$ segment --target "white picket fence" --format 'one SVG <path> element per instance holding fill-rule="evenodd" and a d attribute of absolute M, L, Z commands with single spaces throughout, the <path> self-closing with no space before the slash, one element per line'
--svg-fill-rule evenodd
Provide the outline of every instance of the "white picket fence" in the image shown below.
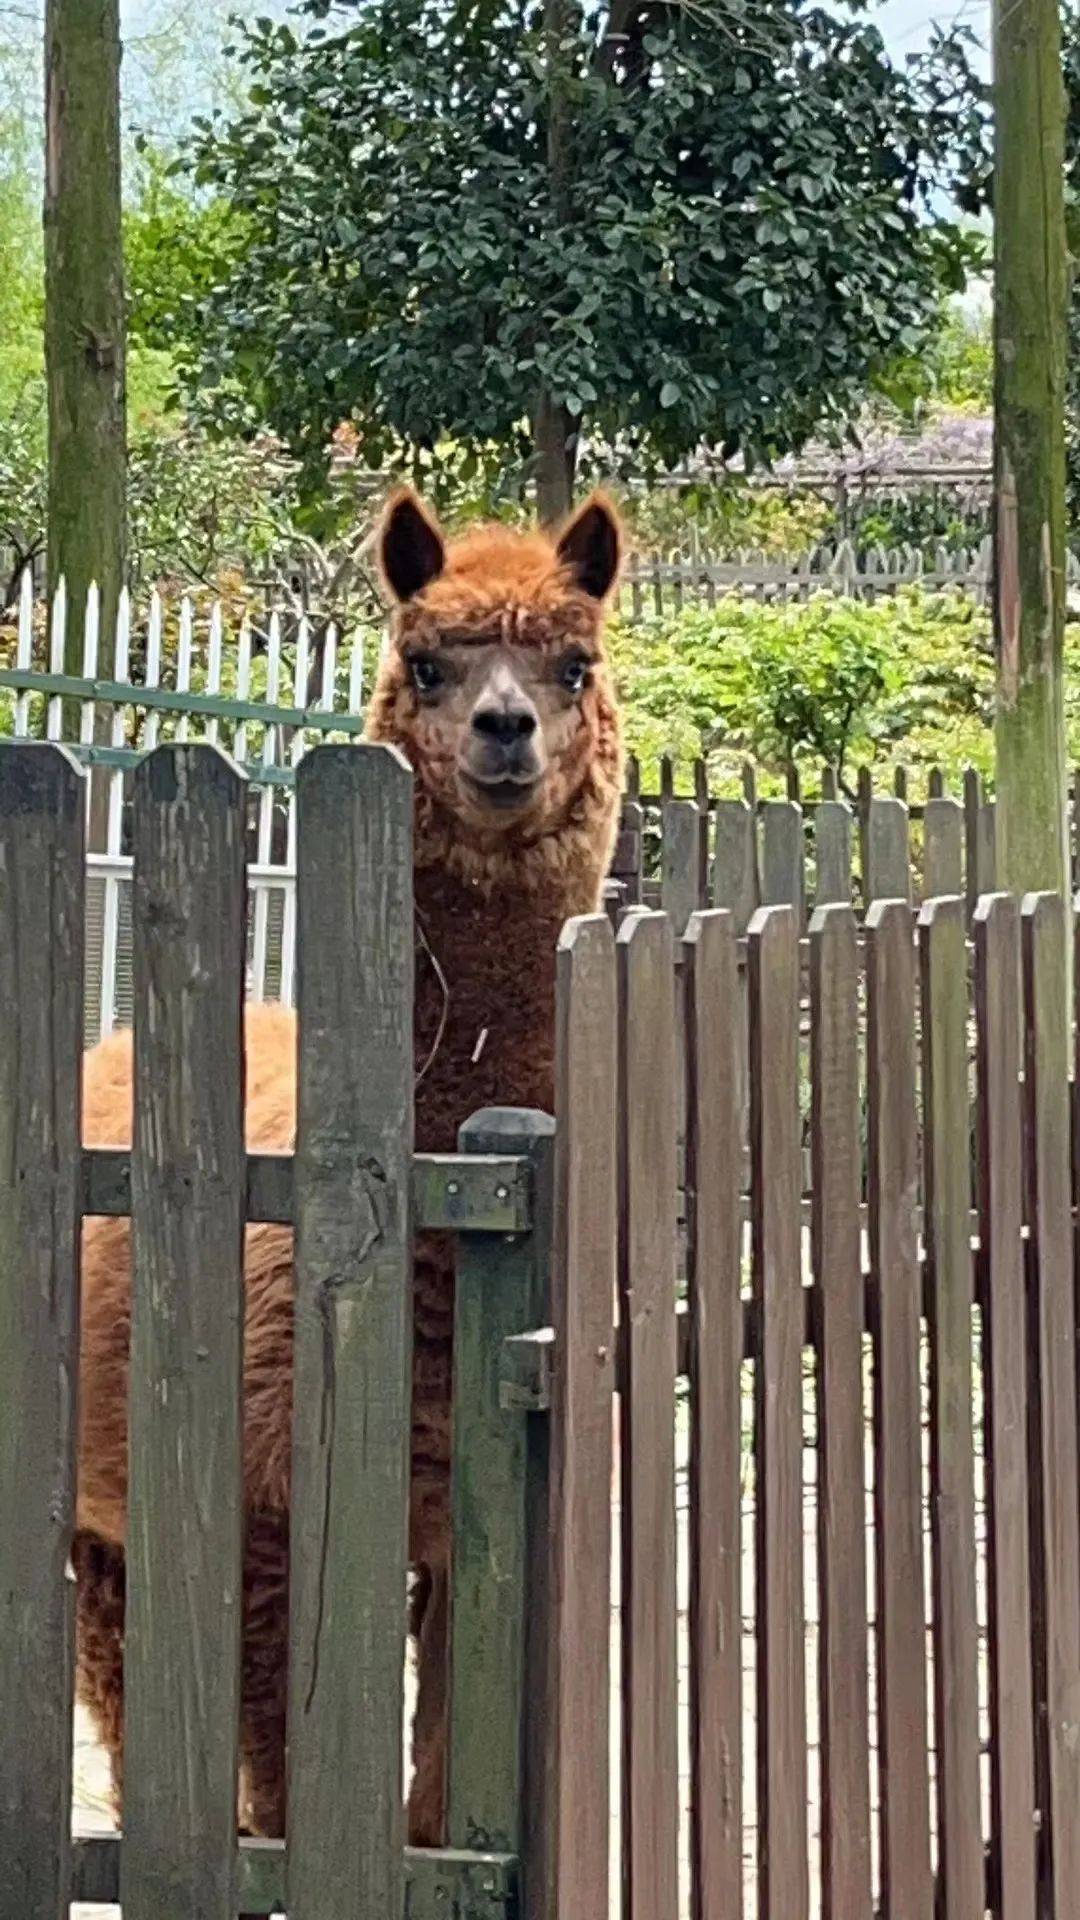
<path fill-rule="evenodd" d="M 952 550 L 942 546 L 929 551 L 909 545 L 890 549 L 875 547 L 862 554 L 849 542 L 796 553 L 744 549 L 721 561 L 690 549 L 667 556 L 633 556 L 628 567 L 622 593 L 622 610 L 632 620 L 679 611 L 685 604 L 715 604 L 723 595 L 735 593 L 762 601 L 807 601 L 816 593 L 826 592 L 866 601 L 892 595 L 906 587 L 963 592 L 984 605 L 990 592 L 992 553 L 989 539 L 977 547 Z M 1080 582 L 1080 559 L 1070 554 L 1070 582 Z"/>
<path fill-rule="evenodd" d="M 96 772 L 88 797 L 91 826 L 87 927 L 86 1032 L 91 1041 L 130 1021 L 130 855 L 126 850 L 129 776 L 137 761 L 164 738 L 209 740 L 225 747 L 251 780 L 249 994 L 292 1001 L 295 961 L 295 772 L 304 753 L 318 740 L 353 738 L 362 728 L 366 659 L 376 659 L 382 640 L 377 631 L 360 631 L 343 640 L 332 625 L 317 629 L 302 617 L 287 634 L 280 614 L 272 612 L 261 635 L 246 618 L 231 635 L 217 601 L 201 617 L 190 597 L 168 610 L 153 592 L 136 630 L 130 596 L 121 594 L 108 677 L 101 674 L 99 595 L 91 587 L 83 619 L 81 675 L 63 671 L 69 615 L 62 583 L 47 622 L 27 574 L 18 601 L 14 667 L 0 670 L 0 693 L 13 695 L 11 730 L 16 738 L 63 738 L 65 701 L 78 706 L 78 736 L 71 749 Z"/>

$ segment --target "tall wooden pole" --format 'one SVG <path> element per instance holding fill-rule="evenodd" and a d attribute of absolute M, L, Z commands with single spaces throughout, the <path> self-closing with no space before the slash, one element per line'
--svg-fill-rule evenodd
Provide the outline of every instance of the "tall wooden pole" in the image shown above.
<path fill-rule="evenodd" d="M 111 663 L 117 601 L 126 567 L 125 362 L 119 102 L 120 45 L 119 0 L 46 0 L 45 31 L 46 115 L 45 236 L 45 338 L 48 396 L 48 482 L 47 537 L 50 586 L 65 577 L 68 596 L 66 670 L 81 673 L 84 607 L 89 583 L 96 580 L 101 596 L 99 668 L 107 674 Z"/>
<path fill-rule="evenodd" d="M 997 652 L 997 816 L 999 885 L 1017 891 L 1067 888 L 1064 721 L 1062 692 L 1065 574 L 1065 475 L 1064 430 L 1067 272 L 1063 182 L 1065 109 L 1058 0 L 994 0 L 995 198 L 995 633 Z"/>
<path fill-rule="evenodd" d="M 566 88 L 567 63 L 576 26 L 576 12 L 571 0 L 543 0 L 544 41 L 547 70 L 547 154 L 550 215 L 554 229 L 564 231 L 572 216 L 573 124 Z M 568 514 L 573 498 L 575 422 L 566 407 L 557 402 L 543 382 L 533 411 L 533 431 L 537 503 L 540 521 L 552 527 Z"/>

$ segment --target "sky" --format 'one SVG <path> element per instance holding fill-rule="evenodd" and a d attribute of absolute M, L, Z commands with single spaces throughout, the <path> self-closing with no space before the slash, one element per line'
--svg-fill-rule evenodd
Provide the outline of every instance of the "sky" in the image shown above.
<path fill-rule="evenodd" d="M 979 61 L 983 72 L 989 77 L 989 36 L 990 14 L 988 0 L 946 0 L 946 4 L 935 7 L 926 0 L 887 0 L 873 12 L 890 52 L 897 57 L 919 50 L 926 45 L 935 23 L 944 27 L 958 21 L 970 27 L 981 46 Z"/>
<path fill-rule="evenodd" d="M 213 42 L 225 26 L 229 13 L 239 10 L 237 0 L 121 0 L 122 28 L 128 48 L 127 69 L 133 91 L 150 85 L 156 50 L 187 36 L 191 49 L 184 66 L 186 85 L 197 95 Z M 917 52 L 927 45 L 935 23 L 945 26 L 958 19 L 969 25 L 983 46 L 979 61 L 988 75 L 989 0 L 930 0 L 884 0 L 870 9 L 894 58 Z M 260 0 L 258 11 L 281 18 L 288 12 L 289 0 Z"/>

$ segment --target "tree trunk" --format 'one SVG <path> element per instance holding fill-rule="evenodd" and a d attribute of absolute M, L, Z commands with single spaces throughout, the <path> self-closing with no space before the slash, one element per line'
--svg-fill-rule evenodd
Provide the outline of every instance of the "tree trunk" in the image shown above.
<path fill-rule="evenodd" d="M 994 0 L 995 129 L 995 635 L 997 651 L 997 819 L 998 883 L 1011 890 L 1067 889 L 1063 667 L 1065 563 L 1065 474 L 1066 242 L 1063 193 L 1064 104 L 1058 0 Z"/>
<path fill-rule="evenodd" d="M 551 226 L 557 231 L 569 226 L 573 212 L 573 117 L 567 89 L 568 68 L 576 30 L 575 0 L 544 0 L 544 29 L 548 103 L 546 145 Z M 540 393 L 533 420 L 536 466 L 537 505 L 541 522 L 550 527 L 567 516 L 572 505 L 576 447 L 576 422 L 546 389 Z"/>
<path fill-rule="evenodd" d="M 47 542 L 50 591 L 62 576 L 67 583 L 66 671 L 82 672 L 83 626 L 88 586 L 95 580 L 100 592 L 99 672 L 110 675 L 114 657 L 116 609 L 126 567 L 125 364 L 119 102 L 120 45 L 119 0 L 46 0 L 45 335 L 48 400 L 48 469 Z"/>
<path fill-rule="evenodd" d="M 568 515 L 573 499 L 576 430 L 575 423 L 565 408 L 557 406 L 546 392 L 540 396 L 533 422 L 533 433 L 536 457 L 536 487 L 538 512 L 542 525 L 554 527 Z"/>

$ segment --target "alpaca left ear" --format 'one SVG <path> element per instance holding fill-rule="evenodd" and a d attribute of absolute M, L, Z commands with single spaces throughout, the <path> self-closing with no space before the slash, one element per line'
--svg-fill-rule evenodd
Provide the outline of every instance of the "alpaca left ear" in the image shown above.
<path fill-rule="evenodd" d="M 437 522 L 411 488 L 401 488 L 390 498 L 378 534 L 378 559 L 383 580 L 399 603 L 411 599 L 442 572 L 445 561 L 445 546 Z"/>
<path fill-rule="evenodd" d="M 557 553 L 579 587 L 592 598 L 602 601 L 607 598 L 616 584 L 621 566 L 623 542 L 621 524 L 614 507 L 602 494 L 596 493 L 591 496 L 570 520 L 557 541 Z"/>

